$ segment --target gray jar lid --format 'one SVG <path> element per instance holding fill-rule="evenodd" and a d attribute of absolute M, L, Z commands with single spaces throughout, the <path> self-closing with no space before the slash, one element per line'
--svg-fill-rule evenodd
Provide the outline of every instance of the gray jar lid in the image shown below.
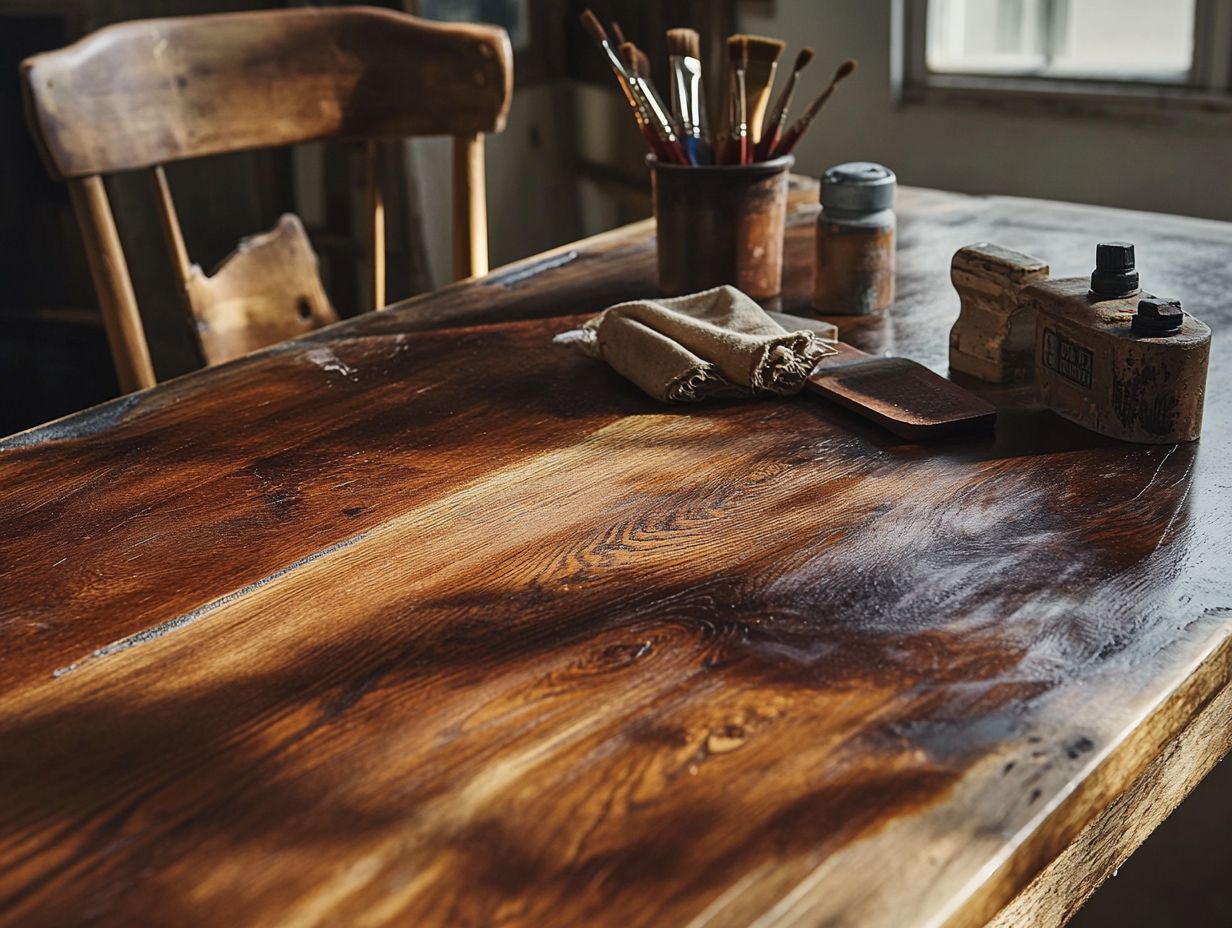
<path fill-rule="evenodd" d="M 892 208 L 897 177 L 892 171 L 882 165 L 870 162 L 849 162 L 832 167 L 825 172 L 822 180 L 820 200 L 824 208 L 855 212 L 869 212 Z"/>

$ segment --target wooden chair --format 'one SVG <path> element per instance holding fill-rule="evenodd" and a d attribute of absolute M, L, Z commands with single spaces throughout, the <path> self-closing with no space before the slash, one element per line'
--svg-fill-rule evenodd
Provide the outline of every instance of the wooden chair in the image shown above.
<path fill-rule="evenodd" d="M 316 260 L 299 219 L 286 215 L 273 231 L 245 241 L 211 278 L 190 263 L 162 165 L 176 160 L 319 140 L 368 139 L 367 206 L 372 240 L 371 271 L 377 309 L 384 303 L 384 209 L 376 171 L 376 139 L 424 135 L 454 136 L 453 219 L 454 273 L 458 278 L 484 273 L 487 266 L 483 133 L 502 130 L 512 94 L 512 57 L 507 34 L 500 28 L 467 24 L 440 24 L 377 8 L 317 8 L 134 21 L 106 27 L 65 48 L 31 57 L 21 65 L 29 120 L 51 172 L 67 182 L 82 233 L 120 383 L 125 392 L 153 385 L 155 379 L 129 273 L 101 175 L 121 171 L 148 171 L 169 248 L 208 364 L 296 335 L 336 318 L 318 278 Z"/>

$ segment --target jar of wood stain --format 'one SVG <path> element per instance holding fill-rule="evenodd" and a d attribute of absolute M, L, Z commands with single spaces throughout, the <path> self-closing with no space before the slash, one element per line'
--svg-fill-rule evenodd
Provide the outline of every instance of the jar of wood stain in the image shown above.
<path fill-rule="evenodd" d="M 822 209 L 817 219 L 814 306 L 822 314 L 867 315 L 889 307 L 894 299 L 896 217 L 892 209 L 896 184 L 895 174 L 884 166 L 869 162 L 849 162 L 831 168 L 823 175 L 820 197 Z"/>

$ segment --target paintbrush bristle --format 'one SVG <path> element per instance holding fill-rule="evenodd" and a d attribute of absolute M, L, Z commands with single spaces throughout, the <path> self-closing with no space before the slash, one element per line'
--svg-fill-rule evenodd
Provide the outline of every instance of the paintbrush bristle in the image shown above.
<path fill-rule="evenodd" d="M 841 64 L 836 71 L 833 79 L 835 83 L 839 82 L 849 76 L 856 71 L 858 64 L 856 60 L 852 59 L 847 59 Z"/>
<path fill-rule="evenodd" d="M 727 57 L 731 66 L 734 67 L 740 62 L 742 44 L 745 40 L 745 37 L 740 35 L 732 35 L 727 39 L 726 46 Z"/>
<path fill-rule="evenodd" d="M 587 9 L 581 14 L 580 19 L 583 26 L 597 42 L 601 43 L 607 41 L 608 37 L 606 31 L 597 17 L 591 10 Z"/>
<path fill-rule="evenodd" d="M 783 53 L 786 43 L 780 40 L 761 36 L 750 35 L 745 37 L 746 44 L 750 61 L 775 63 Z"/>
<path fill-rule="evenodd" d="M 651 78 L 651 65 L 649 57 L 644 51 L 634 46 L 636 66 L 638 75 L 647 78 Z"/>
<path fill-rule="evenodd" d="M 624 42 L 619 47 L 619 53 L 621 60 L 632 76 L 639 76 L 638 63 L 638 51 L 635 45 L 629 42 Z"/>
<path fill-rule="evenodd" d="M 666 31 L 667 46 L 670 56 L 700 58 L 700 36 L 697 31 L 689 28 L 673 28 Z"/>
<path fill-rule="evenodd" d="M 793 69 L 794 73 L 802 70 L 811 62 L 815 55 L 814 49 L 810 48 L 804 48 L 798 54 Z"/>
<path fill-rule="evenodd" d="M 624 44 L 627 40 L 618 22 L 611 19 L 610 24 L 611 31 L 618 44 Z"/>
<path fill-rule="evenodd" d="M 727 42 L 727 49 L 729 61 L 733 68 L 738 68 L 747 70 L 749 59 L 748 37 L 743 35 L 732 35 Z"/>

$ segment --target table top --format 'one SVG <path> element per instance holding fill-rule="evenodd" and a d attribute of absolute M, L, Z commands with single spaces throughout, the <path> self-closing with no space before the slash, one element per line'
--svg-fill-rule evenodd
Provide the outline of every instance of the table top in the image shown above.
<path fill-rule="evenodd" d="M 653 228 L 639 223 L 4 440 L 0 466 L 0 924 L 249 925 L 976 925 L 1046 884 L 1094 884 L 1134 846 L 1106 816 L 1154 824 L 1228 748 L 1232 667 L 1232 354 L 1222 333 L 1232 322 L 1232 225 L 1053 203 L 903 189 L 900 199 L 899 301 L 885 318 L 834 321 L 857 347 L 911 356 L 942 372 L 958 299 L 948 282 L 949 258 L 958 246 L 986 239 L 1048 259 L 1057 275 L 1087 273 L 1097 239 L 1135 240 L 1145 287 L 1177 297 L 1215 329 L 1203 441 L 1193 445 L 1139 446 L 1107 441 L 1032 405 L 1028 390 L 986 390 L 1004 409 L 995 435 L 910 445 L 815 397 L 667 409 L 550 337 L 577 317 L 654 289 Z M 813 212 L 790 218 L 784 310 L 807 312 Z"/>

